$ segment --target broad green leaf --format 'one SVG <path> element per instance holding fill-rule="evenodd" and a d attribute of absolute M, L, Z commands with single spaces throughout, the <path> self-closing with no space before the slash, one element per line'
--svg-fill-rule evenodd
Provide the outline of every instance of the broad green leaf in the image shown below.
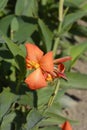
<path fill-rule="evenodd" d="M 81 43 L 77 45 L 73 45 L 75 46 L 71 47 L 70 54 L 71 58 L 72 56 L 71 64 L 73 65 L 76 60 L 80 57 L 83 52 L 84 54 L 84 52 L 87 48 L 87 41 L 82 43 Z"/>
<path fill-rule="evenodd" d="M 2 11 L 5 7 L 7 4 L 8 0 L 0 0 L 0 11 Z"/>
<path fill-rule="evenodd" d="M 63 24 L 63 29 L 62 27 L 63 31 L 65 30 L 76 21 L 83 17 L 83 16 L 87 15 L 87 11 L 78 11 L 73 13 L 66 15 L 68 16 L 65 16 Z"/>
<path fill-rule="evenodd" d="M 55 101 L 53 103 L 47 110 L 48 111 L 44 114 L 47 115 L 49 113 L 54 113 L 56 116 L 60 114 L 61 112 L 61 104 L 60 106 L 59 101 L 61 98 L 60 96 L 60 99 Z M 56 117 L 54 116 L 53 116 L 54 118 Z M 58 95 L 58 94 L 57 93 L 57 95 Z"/>
<path fill-rule="evenodd" d="M 40 113 L 35 109 L 34 109 L 32 110 L 31 110 L 27 116 L 27 119 L 26 130 L 28 130 L 34 127 L 41 121 L 42 117 Z"/>
<path fill-rule="evenodd" d="M 37 101 L 38 107 L 38 109 L 42 111 L 43 111 L 43 110 L 45 106 L 49 101 L 50 98 L 54 92 L 55 88 L 55 84 L 54 82 L 53 86 L 48 86 L 42 89 L 38 90 L 37 91 L 37 95 L 38 99 L 37 97 L 38 101 L 37 99 L 38 103 Z M 63 91 L 59 90 L 55 97 L 55 101 L 54 99 L 55 103 L 56 101 L 60 100 L 61 96 L 63 96 L 63 95 L 65 91 L 65 88 Z"/>
<path fill-rule="evenodd" d="M 6 115 L 5 116 L 3 119 L 1 126 L 1 130 L 10 130 L 12 126 L 12 122 L 16 116 L 16 114 L 12 112 Z"/>
<path fill-rule="evenodd" d="M 44 113 L 44 115 L 46 118 L 41 121 L 40 126 L 49 126 L 61 124 L 67 120 L 68 120 L 73 123 L 73 122 L 76 123 L 78 123 L 76 121 L 72 120 L 71 120 L 68 118 L 63 116 L 62 112 L 61 114 L 60 104 L 57 103 L 59 102 L 56 102 L 52 104 L 53 105 L 49 107 Z"/>
<path fill-rule="evenodd" d="M 73 123 L 78 123 L 76 121 L 70 120 L 60 115 L 58 116 L 59 115 L 49 113 L 49 117 L 48 115 L 49 118 L 46 118 L 44 121 L 43 119 L 40 125 L 41 127 L 45 126 L 49 126 L 61 124 L 67 120 L 68 120 Z M 52 118 L 50 118 L 51 116 Z M 53 116 L 54 117 L 52 117 L 52 116 Z"/>
<path fill-rule="evenodd" d="M 57 120 L 58 123 L 61 123 L 67 120 L 71 121 L 72 122 L 76 122 L 66 117 L 65 118 L 61 111 L 61 107 L 63 106 L 59 106 L 61 105 L 57 103 L 60 101 L 58 101 L 56 102 L 51 106 L 49 107 L 45 114 L 46 116 L 52 118 L 50 119 L 54 119 L 55 122 Z M 61 99 L 61 98 L 60 97 L 60 99 Z"/>
<path fill-rule="evenodd" d="M 14 56 L 20 55 L 20 56 L 24 57 L 24 55 L 21 49 L 14 43 L 7 37 L 4 35 L 2 35 L 2 39 L 6 42 L 6 44 L 13 55 Z"/>
<path fill-rule="evenodd" d="M 77 101 L 72 99 L 71 97 L 67 95 L 63 95 L 58 102 L 62 105 L 63 108 L 73 108 L 77 105 Z"/>
<path fill-rule="evenodd" d="M 18 98 L 18 96 L 13 94 L 13 93 L 10 92 L 9 88 L 5 88 L 1 94 L 0 95 L 0 121 L 1 119 L 7 112 L 10 108 L 12 103 L 16 101 Z"/>
<path fill-rule="evenodd" d="M 38 130 L 60 130 L 62 129 L 57 126 L 47 126 L 49 127 L 44 127 Z"/>
<path fill-rule="evenodd" d="M 37 30 L 37 21 L 35 18 L 19 17 L 21 18 L 17 17 L 16 17 L 13 15 L 9 15 L 5 17 L 0 20 L 0 29 L 2 32 L 3 33 L 6 35 L 8 34 L 8 31 L 11 35 L 11 28 L 13 28 L 13 25 L 16 30 L 16 32 L 14 34 L 13 41 L 17 41 L 19 43 L 26 41 L 26 40 L 31 41 L 32 40 L 33 41 L 31 37 L 31 36 L 34 32 L 35 31 Z M 14 26 L 14 23 L 15 21 L 17 26 Z M 11 27 L 10 29 L 9 31 L 9 27 Z"/>
<path fill-rule="evenodd" d="M 34 94 L 31 90 L 30 92 L 26 92 L 26 94 L 20 96 L 20 99 L 18 101 L 19 104 L 25 105 L 29 105 L 31 107 L 35 106 L 34 105 Z"/>
<path fill-rule="evenodd" d="M 24 57 L 23 57 L 19 55 L 15 56 L 17 57 L 13 57 L 15 58 L 15 65 L 16 63 L 15 67 L 16 65 L 17 69 L 21 70 L 20 71 L 19 77 L 18 77 L 20 81 L 24 79 L 26 72 L 26 66 Z M 24 54 L 23 53 L 23 55 L 24 55 Z"/>
<path fill-rule="evenodd" d="M 69 81 L 65 81 L 61 79 L 61 86 L 64 87 L 68 88 L 69 89 L 73 88 L 76 89 L 87 89 L 87 75 L 85 74 L 78 73 L 74 72 L 69 72 L 71 73 L 66 73 L 68 80 Z"/>
<path fill-rule="evenodd" d="M 79 38 L 77 39 L 79 42 L 81 41 L 81 37 L 87 37 L 87 27 L 82 25 L 75 24 L 70 31 L 72 33 L 72 35 L 76 35 L 79 36 Z M 80 37 L 80 36 L 82 36 Z"/>
<path fill-rule="evenodd" d="M 87 1 L 85 1 L 81 6 L 82 9 L 87 11 Z"/>
<path fill-rule="evenodd" d="M 20 76 L 23 77 L 24 77 L 26 71 L 24 58 L 25 56 L 23 52 L 16 44 L 12 42 L 9 38 L 2 34 L 2 38 L 6 43 L 6 44 L 10 51 L 13 55 L 16 61 L 16 64 L 18 65 L 16 65 L 20 71 L 21 72 Z"/>
<path fill-rule="evenodd" d="M 21 18 L 17 18 L 19 25 L 19 27 L 17 31 L 15 32 L 14 37 L 14 41 L 16 41 L 20 43 L 23 42 L 27 40 L 30 42 L 31 41 L 27 39 L 31 38 L 31 34 L 32 36 L 33 34 L 37 29 L 37 20 L 33 18 L 28 18 L 24 17 L 26 18 L 22 17 Z"/>
<path fill-rule="evenodd" d="M 36 126 L 30 129 L 31 130 L 38 130 L 40 129 Z"/>
<path fill-rule="evenodd" d="M 81 4 L 82 4 L 87 0 L 65 0 L 65 5 L 72 7 L 76 8 L 74 7 L 76 7 L 80 8 Z"/>
<path fill-rule="evenodd" d="M 46 5 L 48 1 L 49 0 L 41 0 L 41 4 L 44 6 L 46 6 Z"/>
<path fill-rule="evenodd" d="M 53 93 L 54 87 L 50 86 L 48 86 L 45 88 L 37 90 L 38 102 L 38 107 L 45 106 L 43 105 L 47 104 L 48 101 L 52 93 Z"/>
<path fill-rule="evenodd" d="M 38 19 L 38 23 L 40 34 L 44 43 L 44 45 L 46 49 L 46 51 L 50 51 L 52 46 L 53 34 L 51 31 L 45 24 L 41 19 Z"/>
<path fill-rule="evenodd" d="M 56 94 L 55 100 L 55 103 L 57 103 L 63 96 L 66 90 L 66 88 L 62 90 L 61 89 L 57 91 L 59 92 Z"/>
<path fill-rule="evenodd" d="M 67 120 L 69 120 L 69 122 L 75 123 L 79 123 L 77 121 L 71 120 L 66 117 L 65 117 L 61 115 L 57 115 L 53 113 L 49 113 L 47 114 L 48 116 L 49 117 L 44 120 L 42 120 L 42 122 L 40 124 L 41 127 L 49 126 L 49 127 L 61 124 Z"/>
<path fill-rule="evenodd" d="M 36 0 L 17 0 L 17 1 L 15 9 L 15 14 L 18 15 L 31 16 L 37 16 L 38 10 L 38 5 Z M 20 3 L 21 3 L 21 4 L 20 5 Z"/>
<path fill-rule="evenodd" d="M 18 15 L 22 15 L 22 14 L 24 10 L 24 2 L 26 2 L 26 0 L 25 1 L 23 0 L 17 0 L 15 10 L 15 14 Z M 21 5 L 20 3 L 21 1 Z"/>
<path fill-rule="evenodd" d="M 3 46 L 3 43 L 5 43 L 5 42 L 2 38 L 0 34 L 0 46 L 1 44 L 0 48 L 1 46 L 0 51 L 4 50 L 5 49 L 1 49 L 4 47 L 6 50 L 5 46 Z"/>
<path fill-rule="evenodd" d="M 14 15 L 8 15 L 6 16 L 0 20 L 0 31 L 2 31 L 6 36 L 8 34 L 9 28 L 11 21 L 14 17 Z"/>
<path fill-rule="evenodd" d="M 15 16 L 12 20 L 11 25 L 11 31 L 13 31 L 13 33 L 18 30 L 19 26 L 19 25 L 18 21 L 16 17 Z"/>
<path fill-rule="evenodd" d="M 39 130 L 38 126 L 36 125 L 35 127 L 31 128 L 31 130 Z"/>

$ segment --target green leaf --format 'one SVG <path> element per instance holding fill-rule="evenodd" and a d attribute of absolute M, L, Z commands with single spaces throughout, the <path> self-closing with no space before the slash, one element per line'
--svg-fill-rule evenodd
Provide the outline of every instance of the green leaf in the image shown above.
<path fill-rule="evenodd" d="M 64 108 L 73 108 L 77 105 L 77 101 L 72 99 L 71 97 L 67 95 L 63 95 L 60 99 L 59 102 L 62 106 Z"/>
<path fill-rule="evenodd" d="M 52 93 L 53 93 L 54 87 L 50 86 L 48 86 L 42 89 L 37 90 L 38 102 L 38 107 L 43 106 L 46 104 L 47 104 L 48 101 Z"/>
<path fill-rule="evenodd" d="M 18 15 L 22 15 L 24 8 L 24 0 L 17 0 L 15 10 L 15 14 Z M 21 1 L 21 5 L 20 3 Z M 26 2 L 26 1 L 25 0 L 25 2 Z"/>
<path fill-rule="evenodd" d="M 8 15 L 6 16 L 0 20 L 0 29 L 6 36 L 8 34 L 9 28 L 11 21 L 14 17 L 14 15 Z"/>
<path fill-rule="evenodd" d="M 80 43 L 81 39 L 81 37 L 87 37 L 87 27 L 82 25 L 75 24 L 70 31 L 73 35 L 82 36 L 78 38 L 77 36 L 77 39 Z"/>
<path fill-rule="evenodd" d="M 63 31 L 65 30 L 76 21 L 81 18 L 87 14 L 87 11 L 81 11 L 83 10 L 79 11 L 78 11 L 74 13 L 69 14 L 66 16 L 65 16 L 63 24 L 63 29 L 62 27 Z"/>
<path fill-rule="evenodd" d="M 22 50 L 14 43 L 7 37 L 4 35 L 2 35 L 2 39 L 6 42 L 6 44 L 13 55 L 16 61 L 16 64 L 18 65 L 16 65 L 18 69 L 19 69 L 21 73 L 20 76 L 23 77 L 24 77 L 25 73 L 26 73 L 25 60 L 24 61 L 25 56 Z"/>
<path fill-rule="evenodd" d="M 81 6 L 82 9 L 87 11 L 87 1 L 85 1 Z"/>
<path fill-rule="evenodd" d="M 24 56 L 23 51 L 14 43 L 7 37 L 4 35 L 2 35 L 2 39 L 6 42 L 6 44 L 13 55 L 14 57 L 18 55 L 22 56 L 23 58 Z"/>
<path fill-rule="evenodd" d="M 54 113 L 49 113 L 48 118 L 47 117 L 44 121 L 43 119 L 41 123 L 40 122 L 41 127 L 45 126 L 43 127 L 48 126 L 52 126 L 53 125 L 54 126 L 60 124 L 61 124 L 67 120 L 68 120 L 73 123 L 78 123 L 76 121 L 70 120 L 60 115 L 52 114 Z M 52 118 L 52 116 L 53 116 L 53 117 Z"/>
<path fill-rule="evenodd" d="M 64 117 L 64 116 L 61 111 L 60 109 L 59 111 L 60 107 L 58 104 L 59 103 L 57 103 L 53 104 L 49 109 L 48 107 L 48 111 L 44 114 L 48 117 L 50 118 L 48 119 L 53 121 L 54 118 L 54 122 L 57 122 L 56 126 L 58 123 L 66 122 L 64 121 L 68 120 L 72 122 L 76 122 L 75 121 L 68 119 L 70 118 Z"/>
<path fill-rule="evenodd" d="M 41 3 L 43 6 L 46 6 L 47 2 L 48 2 L 48 0 L 41 0 Z M 50 0 L 49 0 L 50 1 Z"/>
<path fill-rule="evenodd" d="M 15 10 L 15 14 L 18 15 L 31 16 L 37 16 L 38 10 L 38 4 L 36 0 L 17 0 Z M 20 3 L 21 3 L 21 4 L 20 5 Z"/>
<path fill-rule="evenodd" d="M 37 29 L 37 20 L 34 18 L 28 17 L 30 18 L 24 17 L 16 17 L 13 15 L 9 15 L 5 17 L 0 20 L 0 29 L 2 32 L 3 33 L 7 36 L 8 33 L 12 33 L 11 32 L 12 27 L 14 29 L 17 31 L 14 33 L 13 41 L 17 41 L 19 43 L 23 42 L 27 40 L 30 41 L 31 38 L 32 40 L 31 36 Z M 11 27 L 11 28 L 9 31 L 9 27 Z M 14 23 L 15 21 L 16 23 L 17 24 Z M 18 26 L 15 26 L 16 25 Z M 14 25 L 14 28 L 13 27 Z"/>
<path fill-rule="evenodd" d="M 81 43 L 77 45 L 73 45 L 75 46 L 71 47 L 70 54 L 71 58 L 72 56 L 71 65 L 73 65 L 74 64 L 76 60 L 80 57 L 83 52 L 84 54 L 84 52 L 87 48 L 87 41 L 82 43 Z"/>
<path fill-rule="evenodd" d="M 35 109 L 34 109 L 32 110 L 31 110 L 27 116 L 27 119 L 26 130 L 28 130 L 34 127 L 41 121 L 42 117 L 40 113 Z"/>
<path fill-rule="evenodd" d="M 19 104 L 25 105 L 29 105 L 31 107 L 35 106 L 34 105 L 34 95 L 32 91 L 28 92 L 27 91 L 25 95 L 21 95 L 19 100 L 18 101 Z"/>
<path fill-rule="evenodd" d="M 0 11 L 2 11 L 5 7 L 7 4 L 8 0 L 0 0 Z"/>
<path fill-rule="evenodd" d="M 2 118 L 7 112 L 10 108 L 12 103 L 16 101 L 18 98 L 18 96 L 13 94 L 14 93 L 11 93 L 9 88 L 4 88 L 3 92 L 0 94 L 0 121 Z"/>
<path fill-rule="evenodd" d="M 49 113 L 48 118 L 47 117 L 44 121 L 43 119 L 41 123 L 40 122 L 40 127 L 50 126 L 48 127 L 55 126 L 61 124 L 67 120 L 70 120 L 68 121 L 74 123 L 78 123 L 78 122 L 73 120 L 67 119 L 67 118 L 60 115 L 52 114 L 54 113 Z"/>
<path fill-rule="evenodd" d="M 65 5 L 72 7 L 76 8 L 74 7 L 76 7 L 80 8 L 81 4 L 82 4 L 86 1 L 84 0 L 65 0 Z"/>
<path fill-rule="evenodd" d="M 12 126 L 12 124 L 11 124 L 14 119 L 16 116 L 16 114 L 12 112 L 8 114 L 3 118 L 3 120 L 1 126 L 1 130 L 10 130 Z"/>
<path fill-rule="evenodd" d="M 46 51 L 50 51 L 52 46 L 53 34 L 50 30 L 41 19 L 38 19 L 38 23 L 39 29 L 42 39 L 44 43 L 44 45 L 46 49 Z"/>
<path fill-rule="evenodd" d="M 74 72 L 69 72 L 71 73 L 66 73 L 68 80 L 69 81 L 65 81 L 61 79 L 61 86 L 64 87 L 71 89 L 71 88 L 80 89 L 87 89 L 87 75 L 85 74 L 78 73 Z"/>
<path fill-rule="evenodd" d="M 29 42 L 31 41 L 27 39 L 31 38 L 31 34 L 32 36 L 33 34 L 37 29 L 37 20 L 33 18 L 20 17 L 22 18 L 17 18 L 19 25 L 19 27 L 17 31 L 15 32 L 14 37 L 14 41 L 16 41 L 20 43 L 25 41 L 28 40 Z"/>
<path fill-rule="evenodd" d="M 11 25 L 11 29 L 13 32 L 18 30 L 19 26 L 19 25 L 18 21 L 16 17 L 15 16 L 12 20 Z"/>
<path fill-rule="evenodd" d="M 63 116 L 63 114 L 61 112 L 60 104 L 58 104 L 58 101 L 54 103 L 53 102 L 52 106 L 51 106 L 45 111 L 44 116 L 45 118 L 41 121 L 40 126 L 41 127 L 50 126 L 54 125 L 53 126 L 61 124 L 67 120 L 68 120 L 73 123 L 73 122 L 78 123 L 76 121 L 72 120 L 71 120 L 68 118 Z"/>
<path fill-rule="evenodd" d="M 41 130 L 60 130 L 62 129 L 57 126 L 47 126 L 49 127 L 45 127 L 38 129 Z"/>

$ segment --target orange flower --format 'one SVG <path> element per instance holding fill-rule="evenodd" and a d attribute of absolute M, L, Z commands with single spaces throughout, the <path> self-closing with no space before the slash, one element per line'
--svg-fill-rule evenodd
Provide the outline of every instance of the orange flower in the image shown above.
<path fill-rule="evenodd" d="M 26 67 L 31 70 L 31 69 L 35 69 L 34 70 L 25 80 L 26 85 L 27 84 L 29 88 L 34 90 L 47 86 L 47 82 L 45 81 L 52 81 L 54 78 L 61 77 L 65 79 L 66 79 L 66 75 L 65 77 L 64 72 L 65 68 L 64 65 L 61 63 L 71 59 L 71 57 L 67 57 L 54 60 L 53 59 L 53 55 L 52 51 L 49 52 L 44 55 L 43 51 L 40 50 L 36 45 L 28 43 L 25 44 L 25 45 L 27 53 L 26 60 Z"/>
<path fill-rule="evenodd" d="M 67 121 L 62 125 L 61 129 L 62 127 L 62 130 L 72 130 L 72 128 L 69 122 Z"/>

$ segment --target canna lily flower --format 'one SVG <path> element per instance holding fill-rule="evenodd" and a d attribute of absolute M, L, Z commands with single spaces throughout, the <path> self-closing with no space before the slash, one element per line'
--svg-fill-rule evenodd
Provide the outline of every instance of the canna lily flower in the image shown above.
<path fill-rule="evenodd" d="M 51 81 L 55 78 L 62 78 L 66 79 L 66 77 L 64 73 L 65 69 L 64 65 L 61 63 L 64 62 L 71 59 L 72 58 L 68 56 L 63 58 L 53 60 L 53 55 L 52 51 L 49 52 L 44 55 L 43 51 L 39 49 L 36 45 L 28 43 L 25 44 L 25 45 L 27 53 L 26 60 L 26 65 L 27 69 L 31 70 L 31 69 L 35 70 L 25 79 L 25 82 L 28 86 L 30 89 L 34 90 L 47 86 L 47 81 Z"/>
<path fill-rule="evenodd" d="M 69 122 L 67 121 L 62 125 L 61 129 L 62 127 L 62 130 L 72 130 L 72 128 Z"/>

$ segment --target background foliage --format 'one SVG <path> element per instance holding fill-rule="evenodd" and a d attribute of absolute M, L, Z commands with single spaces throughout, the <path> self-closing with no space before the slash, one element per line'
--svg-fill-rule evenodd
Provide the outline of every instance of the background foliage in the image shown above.
<path fill-rule="evenodd" d="M 63 107 L 61 102 L 64 98 L 64 94 L 68 88 L 83 89 L 87 89 L 87 75 L 71 71 L 77 59 L 80 58 L 87 61 L 86 53 L 87 45 L 87 0 L 65 0 L 63 7 L 63 16 L 61 8 L 61 2 L 57 0 L 13 0 L 15 1 L 9 0 L 0 0 L 0 124 L 1 130 L 56 130 L 60 130 L 58 125 L 69 119 L 63 116 L 61 111 Z M 25 64 L 25 60 L 26 52 L 24 44 L 27 42 L 34 43 L 42 49 L 45 53 L 48 51 L 53 50 L 54 54 L 56 58 L 68 55 L 72 56 L 72 60 L 65 64 L 66 68 L 66 74 L 68 78 L 68 82 L 61 80 L 60 88 L 58 94 L 57 94 L 53 103 L 50 107 L 47 107 L 48 102 L 50 97 L 54 91 L 54 87 L 55 81 L 47 87 L 36 91 L 29 90 L 24 82 L 24 80 L 27 75 Z M 69 120 L 73 123 L 75 121 Z M 84 38 L 84 41 L 81 39 Z"/>

